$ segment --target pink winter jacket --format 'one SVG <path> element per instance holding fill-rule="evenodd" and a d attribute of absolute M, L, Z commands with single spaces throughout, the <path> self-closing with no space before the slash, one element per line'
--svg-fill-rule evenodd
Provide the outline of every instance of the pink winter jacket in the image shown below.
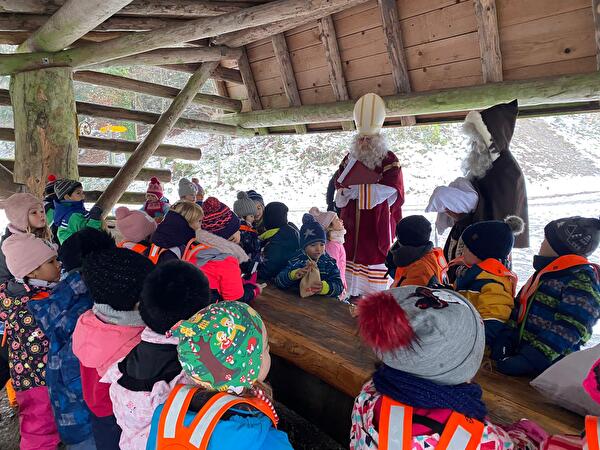
<path fill-rule="evenodd" d="M 336 260 L 337 266 L 339 270 L 341 278 L 343 283 L 344 289 L 347 289 L 346 276 L 346 252 L 342 242 L 334 241 L 329 240 L 326 244 L 325 249 L 330 256 Z"/>
<path fill-rule="evenodd" d="M 150 430 L 154 409 L 166 401 L 170 393 L 176 384 L 191 384 L 191 380 L 187 377 L 183 371 L 169 382 L 159 381 L 154 384 L 151 392 L 145 391 L 131 391 L 122 386 L 117 382 L 122 376 L 117 363 L 109 368 L 101 382 L 110 383 L 110 395 L 113 405 L 113 409 L 116 420 L 122 430 L 120 445 L 120 450 L 145 450 Z M 175 337 L 167 337 L 159 334 L 146 327 L 143 331 L 141 337 L 142 341 L 159 344 L 171 344 L 176 345 L 178 341 Z"/>
<path fill-rule="evenodd" d="M 98 417 L 105 417 L 113 414 L 113 407 L 109 394 L 110 384 L 100 382 L 101 378 L 110 367 L 125 356 L 140 342 L 144 326 L 126 326 L 109 324 L 102 321 L 89 309 L 79 318 L 72 337 L 73 352 L 80 361 L 83 396 L 84 400 L 92 412 Z"/>

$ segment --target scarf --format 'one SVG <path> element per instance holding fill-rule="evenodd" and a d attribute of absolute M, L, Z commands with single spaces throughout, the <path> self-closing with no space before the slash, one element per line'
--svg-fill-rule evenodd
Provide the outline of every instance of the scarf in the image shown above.
<path fill-rule="evenodd" d="M 44 280 L 34 279 L 30 278 L 23 282 L 15 278 L 15 282 L 16 281 L 24 285 L 26 290 L 31 287 L 38 289 L 47 290 L 51 290 L 57 286 L 58 282 L 51 282 Z"/>
<path fill-rule="evenodd" d="M 331 241 L 338 242 L 342 244 L 344 244 L 345 240 L 346 229 L 343 230 L 332 230 L 328 232 L 330 242 Z"/>
<path fill-rule="evenodd" d="M 442 385 L 392 368 L 382 363 L 373 376 L 373 382 L 378 392 L 400 402 L 416 408 L 433 409 L 449 409 L 483 422 L 487 414 L 487 409 L 482 400 L 482 389 L 478 384 L 470 383 L 465 383 L 458 385 Z"/>
<path fill-rule="evenodd" d="M 128 311 L 121 311 L 113 309 L 112 307 L 106 304 L 101 304 L 95 303 L 92 308 L 92 312 L 101 320 L 106 323 L 114 325 L 127 326 L 145 326 L 138 310 Z"/>

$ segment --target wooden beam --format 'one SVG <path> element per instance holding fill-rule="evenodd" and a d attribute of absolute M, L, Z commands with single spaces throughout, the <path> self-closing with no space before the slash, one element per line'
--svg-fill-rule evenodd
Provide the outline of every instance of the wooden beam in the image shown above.
<path fill-rule="evenodd" d="M 284 34 L 277 34 L 272 37 L 272 43 L 276 60 L 278 64 L 286 95 L 290 106 L 300 106 L 302 104 L 293 68 Z M 296 133 L 304 134 L 308 131 L 304 124 L 295 126 Z"/>
<path fill-rule="evenodd" d="M 141 93 L 166 98 L 175 98 L 179 92 L 179 89 L 172 87 L 114 75 L 100 72 L 88 71 L 79 71 L 74 73 L 74 80 L 82 82 Z M 221 109 L 227 111 L 240 112 L 242 108 L 242 102 L 238 100 L 227 97 L 198 93 L 192 102 L 202 105 Z"/>
<path fill-rule="evenodd" d="M 329 78 L 335 97 L 337 101 L 344 101 L 350 99 L 343 70 L 342 62 L 339 49 L 334 23 L 331 15 L 318 20 L 320 38 L 325 50 L 325 55 L 329 72 Z M 343 131 L 352 131 L 356 129 L 352 121 L 346 121 L 341 123 Z"/>
<path fill-rule="evenodd" d="M 407 94 L 412 91 L 409 76 L 405 52 L 400 25 L 400 20 L 395 0 L 378 0 L 381 14 L 388 56 L 392 70 L 392 74 L 397 94 Z M 409 126 L 417 124 L 414 116 L 404 116 L 400 118 L 402 126 Z"/>
<path fill-rule="evenodd" d="M 272 23 L 258 26 L 238 31 L 217 35 L 212 40 L 214 44 L 223 45 L 227 45 L 231 47 L 240 47 L 259 40 L 267 38 L 315 21 L 321 18 L 352 7 L 365 2 L 367 0 L 331 0 L 322 2 L 315 2 L 303 9 L 298 9 L 294 17 L 286 19 L 274 17 Z"/>
<path fill-rule="evenodd" d="M 224 1 L 171 0 L 134 0 L 118 12 L 118 16 L 149 16 L 185 18 L 213 16 L 237 11 L 253 5 L 249 2 L 237 1 L 232 2 Z M 65 0 L 0 0 L 0 11 L 7 13 L 46 14 L 52 14 L 63 4 Z"/>
<path fill-rule="evenodd" d="M 121 166 L 102 165 L 78 164 L 79 175 L 80 177 L 101 178 L 113 178 L 118 172 Z M 143 168 L 136 177 L 136 180 L 143 181 L 147 181 L 154 177 L 158 178 L 161 182 L 172 182 L 171 170 L 165 169 Z M 15 162 L 10 159 L 0 159 L 0 165 L 11 171 L 13 170 Z"/>
<path fill-rule="evenodd" d="M 143 204 L 146 199 L 146 192 L 123 192 L 118 198 L 117 203 L 133 205 L 139 204 Z M 104 191 L 85 191 L 86 202 L 94 202 L 98 201 Z"/>
<path fill-rule="evenodd" d="M 132 182 L 148 160 L 154 153 L 162 141 L 173 127 L 180 116 L 190 104 L 202 86 L 209 78 L 211 73 L 217 66 L 218 62 L 210 62 L 205 64 L 191 77 L 175 99 L 171 103 L 168 109 L 162 114 L 157 122 L 109 184 L 98 200 L 97 205 L 107 214 L 117 202 Z"/>
<path fill-rule="evenodd" d="M 67 0 L 50 18 L 19 47 L 18 51 L 22 52 L 45 51 L 56 51 L 64 49 L 106 20 L 116 12 L 132 1 L 130 0 Z"/>
<path fill-rule="evenodd" d="M 21 191 L 21 185 L 14 183 L 13 178 L 13 173 L 7 168 L 0 165 L 0 199 L 5 199 L 17 192 Z"/>
<path fill-rule="evenodd" d="M 79 149 L 89 149 L 102 150 L 113 153 L 132 153 L 140 142 L 117 139 L 108 139 L 85 136 L 80 136 L 78 142 Z M 155 156 L 188 160 L 200 160 L 202 155 L 201 149 L 194 147 L 186 147 L 167 144 L 161 144 L 155 152 Z M 14 130 L 7 128 L 0 128 L 0 140 L 5 141 L 15 141 Z"/>
<path fill-rule="evenodd" d="M 566 75 L 537 79 L 504 82 L 398 95 L 384 97 L 388 118 L 410 115 L 424 115 L 483 109 L 499 103 L 511 101 L 517 97 L 520 107 L 594 101 L 600 100 L 600 71 L 586 74 Z M 264 127 L 291 126 L 299 124 L 338 122 L 352 119 L 354 105 L 352 101 L 341 102 L 240 113 L 215 118 L 218 122 L 251 128 Z"/>
<path fill-rule="evenodd" d="M 86 67 L 95 69 L 118 66 L 151 65 L 162 65 L 179 64 L 196 63 L 226 60 L 236 60 L 240 57 L 241 53 L 240 49 L 235 49 L 223 46 L 213 46 L 215 47 L 181 48 L 165 48 L 126 57 L 103 62 L 98 64 L 94 64 Z"/>
<path fill-rule="evenodd" d="M 248 95 L 251 111 L 257 111 L 263 109 L 262 103 L 254 78 L 245 47 L 242 47 L 242 54 L 238 61 L 238 68 Z M 268 134 L 268 129 L 264 128 L 258 129 L 257 130 L 260 135 L 264 135 Z"/>
<path fill-rule="evenodd" d="M 228 68 L 222 66 L 218 66 L 216 70 L 213 72 L 212 77 L 213 79 L 218 80 L 229 82 L 235 84 L 242 85 L 244 84 L 239 70 Z M 173 65 L 168 65 L 160 66 L 166 69 L 173 70 L 190 73 L 194 73 L 200 65 L 198 64 L 175 64 Z"/>
<path fill-rule="evenodd" d="M 484 83 L 493 82 L 499 82 L 503 80 L 502 57 L 501 55 L 496 6 L 496 0 L 474 0 L 474 6 L 477 25 L 478 36 L 482 66 L 483 80 Z"/>
<path fill-rule="evenodd" d="M 600 0 L 592 0 L 592 5 L 594 22 L 595 30 L 596 51 L 597 65 L 597 70 L 600 70 Z"/>

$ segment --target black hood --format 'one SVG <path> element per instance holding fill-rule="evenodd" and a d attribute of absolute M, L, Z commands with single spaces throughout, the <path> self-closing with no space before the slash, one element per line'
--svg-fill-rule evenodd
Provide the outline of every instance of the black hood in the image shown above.
<path fill-rule="evenodd" d="M 189 225 L 183 216 L 174 211 L 169 211 L 162 222 L 158 226 L 151 238 L 152 243 L 162 248 L 169 248 L 181 246 L 185 246 L 190 240 L 196 236 L 195 232 Z"/>
<path fill-rule="evenodd" d="M 496 148 L 499 152 L 503 152 L 509 149 L 510 143 L 513 136 L 518 112 L 518 102 L 516 99 L 509 103 L 499 104 L 480 112 L 482 119 L 491 135 Z"/>

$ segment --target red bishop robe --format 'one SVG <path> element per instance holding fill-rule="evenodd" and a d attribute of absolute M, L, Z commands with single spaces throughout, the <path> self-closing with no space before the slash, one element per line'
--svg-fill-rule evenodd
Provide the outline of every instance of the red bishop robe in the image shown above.
<path fill-rule="evenodd" d="M 375 169 L 383 175 L 378 184 L 370 185 L 359 185 L 359 199 L 350 200 L 346 206 L 341 209 L 340 216 L 347 231 L 344 245 L 347 256 L 347 261 L 365 265 L 383 264 L 392 243 L 395 232 L 395 227 L 402 217 L 402 212 L 401 208 L 404 202 L 404 191 L 402 171 L 398 160 L 393 152 L 388 151 L 387 155 L 380 166 Z M 378 185 L 389 186 L 397 191 L 397 198 L 392 205 L 386 200 L 369 209 L 370 196 L 375 193 L 373 188 L 377 189 Z M 349 155 L 345 156 L 335 176 L 337 190 L 344 187 L 336 181 L 346 165 Z"/>

